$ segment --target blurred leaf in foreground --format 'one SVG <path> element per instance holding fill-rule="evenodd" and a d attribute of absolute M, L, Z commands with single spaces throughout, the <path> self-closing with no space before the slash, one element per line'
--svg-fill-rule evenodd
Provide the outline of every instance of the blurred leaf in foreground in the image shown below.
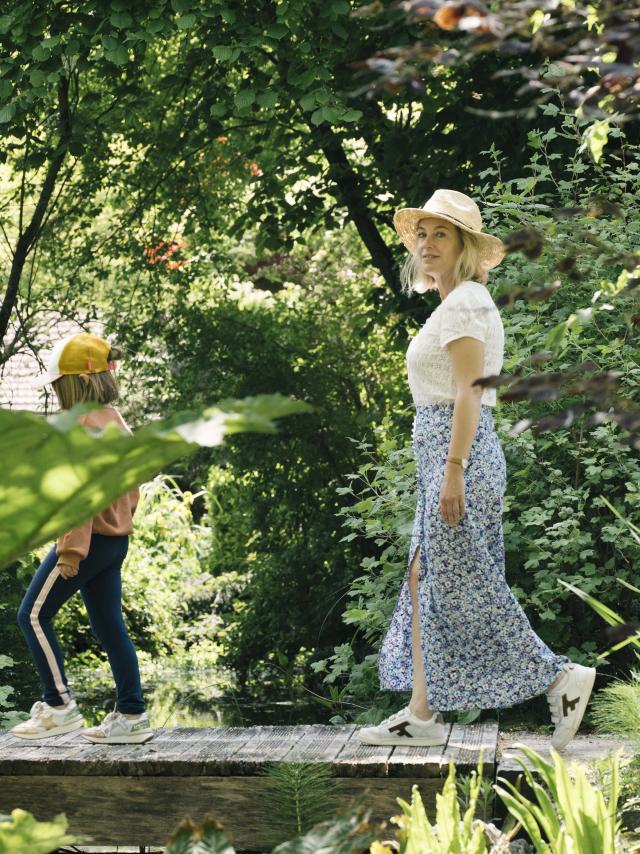
<path fill-rule="evenodd" d="M 46 543 L 101 511 L 118 497 L 161 471 L 165 466 L 203 446 L 212 447 L 222 443 L 226 435 L 241 432 L 277 432 L 273 419 L 313 411 L 309 404 L 276 394 L 221 401 L 217 405 L 197 411 L 178 413 L 164 420 L 145 425 L 131 437 L 113 423 L 101 431 L 89 431 L 77 419 L 92 407 L 85 404 L 46 419 L 29 413 L 0 410 L 0 569 L 24 553 Z"/>

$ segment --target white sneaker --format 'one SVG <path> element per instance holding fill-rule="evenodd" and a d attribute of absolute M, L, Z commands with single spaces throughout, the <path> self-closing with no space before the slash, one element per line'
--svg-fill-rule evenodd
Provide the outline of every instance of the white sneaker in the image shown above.
<path fill-rule="evenodd" d="M 25 739 L 41 739 L 60 735 L 82 729 L 84 721 L 78 709 L 76 702 L 72 699 L 65 707 L 55 708 L 42 701 L 36 701 L 31 708 L 29 719 L 21 722 L 9 730 L 13 736 Z"/>
<path fill-rule="evenodd" d="M 559 684 L 551 690 L 546 692 L 547 698 L 551 711 L 552 722 L 556 725 L 550 744 L 558 751 L 564 748 L 572 739 L 580 726 L 595 680 L 596 670 L 573 662 L 568 662 L 563 667 L 564 674 Z"/>
<path fill-rule="evenodd" d="M 384 720 L 376 726 L 362 728 L 358 733 L 361 743 L 375 745 L 397 745 L 428 746 L 445 744 L 445 727 L 442 715 L 436 711 L 429 720 L 423 720 L 414 715 L 407 706 Z"/>
<path fill-rule="evenodd" d="M 119 711 L 109 712 L 99 726 L 84 729 L 81 734 L 83 738 L 97 744 L 115 744 L 142 743 L 154 737 L 154 732 L 151 728 L 146 712 L 139 715 L 135 718 L 128 718 Z"/>

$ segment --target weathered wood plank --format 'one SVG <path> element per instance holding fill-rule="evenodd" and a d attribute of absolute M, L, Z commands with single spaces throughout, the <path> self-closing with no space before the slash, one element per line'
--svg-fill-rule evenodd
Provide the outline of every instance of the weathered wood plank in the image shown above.
<path fill-rule="evenodd" d="M 39 741 L 18 740 L 6 732 L 0 733 L 0 775 L 22 774 L 45 775 L 128 776 L 164 775 L 181 776 L 258 774 L 262 762 L 275 761 L 328 762 L 337 777 L 433 777 L 446 775 L 449 759 L 466 772 L 476 766 L 481 746 L 485 751 L 485 770 L 488 777 L 495 767 L 498 731 L 496 723 L 467 726 L 450 726 L 446 748 L 381 747 L 360 745 L 356 726 L 240 727 L 183 728 L 157 730 L 154 740 L 142 745 L 91 745 L 76 733 Z M 632 740 L 578 735 L 563 752 L 565 758 L 589 761 L 623 745 L 627 754 L 640 753 L 640 743 Z M 500 737 L 500 769 L 519 770 L 513 743 L 521 740 L 548 757 L 550 738 L 526 733 L 513 733 Z"/>
<path fill-rule="evenodd" d="M 241 776 L 260 773 L 260 765 L 270 761 L 322 761 L 330 763 L 336 776 L 400 777 L 406 775 L 425 777 L 442 775 L 439 765 L 447 764 L 451 757 L 459 765 L 476 767 L 479 746 L 485 746 L 489 773 L 494 759 L 497 726 L 481 725 L 476 727 L 450 727 L 446 749 L 360 745 L 357 727 L 304 726 L 294 727 L 267 726 L 243 728 L 238 727 L 182 728 L 158 730 L 153 740 L 141 745 L 93 745 L 77 735 L 73 738 L 65 736 L 35 742 L 12 738 L 0 757 L 0 774 L 119 776 L 169 775 L 176 776 L 225 775 Z"/>
<path fill-rule="evenodd" d="M 388 773 L 388 760 L 393 748 L 388 746 L 366 745 L 360 742 L 358 736 L 359 726 L 344 744 L 335 758 L 331 762 L 334 774 L 339 777 L 386 777 Z"/>
<path fill-rule="evenodd" d="M 388 760 L 388 773 L 389 777 L 432 778 L 440 778 L 443 773 L 443 757 L 453 727 L 449 723 L 446 727 L 446 744 L 428 747 L 396 746 Z"/>
<path fill-rule="evenodd" d="M 321 762 L 332 763 L 356 729 L 356 725 L 342 725 L 338 726 L 322 725 L 312 725 L 307 727 L 303 736 L 284 758 L 285 761 L 306 762 Z"/>
<path fill-rule="evenodd" d="M 4 748 L 11 745 L 15 739 L 8 731 L 0 731 L 0 758 L 2 757 Z"/>
<path fill-rule="evenodd" d="M 235 737 L 217 739 L 203 744 L 196 755 L 196 759 L 201 765 L 200 773 L 209 776 L 249 776 L 260 774 L 263 766 L 266 762 L 279 760 L 295 745 L 307 727 L 298 727 L 253 727 L 245 729 Z"/>
<path fill-rule="evenodd" d="M 447 744 L 441 760 L 446 775 L 449 763 L 452 759 L 456 767 L 465 768 L 469 770 L 475 769 L 480 757 L 480 750 L 483 749 L 483 774 L 485 778 L 493 776 L 495 770 L 498 738 L 498 724 L 493 722 L 465 726 L 453 724 Z"/>
<path fill-rule="evenodd" d="M 300 740 L 308 727 L 302 726 L 262 726 L 253 728 L 252 737 L 238 749 L 225 758 L 225 773 L 236 777 L 259 774 L 265 762 L 276 762 L 286 755 Z M 208 761 L 207 768 L 211 768 L 211 760 Z"/>
<path fill-rule="evenodd" d="M 163 845 L 179 821 L 187 815 L 199 823 L 207 814 L 216 816 L 224 825 L 233 845 L 246 850 L 266 850 L 284 840 L 283 835 L 265 797 L 270 783 L 264 777 L 190 777 L 181 779 L 179 787 L 170 777 L 118 778 L 110 777 L 64 777 L 56 781 L 55 809 L 51 811 L 51 777 L 3 777 L 0 795 L 0 812 L 17 807 L 28 810 L 41 820 L 50 820 L 54 813 L 65 812 L 70 820 L 70 832 L 82 837 L 87 845 Z M 401 811 L 395 798 L 410 799 L 412 780 L 340 778 L 335 780 L 335 792 L 341 805 L 347 805 L 363 795 L 374 820 L 385 820 Z M 428 812 L 432 815 L 436 792 L 441 790 L 442 780 L 420 780 L 419 786 Z"/>
<path fill-rule="evenodd" d="M 252 761 L 248 758 L 255 754 L 255 745 L 265 738 L 264 728 L 260 727 L 245 728 L 245 729 L 235 737 L 224 738 L 202 745 L 197 758 L 202 764 L 202 774 L 206 776 L 233 776 L 235 771 L 239 770 L 238 776 L 246 775 L 250 776 L 260 773 L 260 762 Z M 240 750 L 245 752 L 243 754 L 244 758 L 236 758 Z"/>
<path fill-rule="evenodd" d="M 197 776 L 206 772 L 202 750 L 224 750 L 224 745 L 233 744 L 236 750 L 245 743 L 250 736 L 248 728 L 222 726 L 198 729 L 199 736 L 183 744 L 174 736 L 170 742 L 157 739 L 148 743 L 148 750 L 144 756 L 130 761 L 122 760 L 120 764 L 121 772 L 133 776 Z"/>
<path fill-rule="evenodd" d="M 412 783 L 417 782 L 430 815 L 452 759 L 460 772 L 467 773 L 476 767 L 481 746 L 485 751 L 485 776 L 490 779 L 497 763 L 498 775 L 513 776 L 520 771 L 514 744 L 522 741 L 548 757 L 550 738 L 515 732 L 498 738 L 497 724 L 489 723 L 469 727 L 449 726 L 447 745 L 429 748 L 367 746 L 360 744 L 357 726 L 242 727 L 182 728 L 157 730 L 155 739 L 143 745 L 93 745 L 80 738 L 66 736 L 30 743 L 0 733 L 0 814 L 20 806 L 44 820 L 61 811 L 67 812 L 72 832 L 86 837 L 86 842 L 101 845 L 162 845 L 177 823 L 187 814 L 198 821 L 211 812 L 227 825 L 232 844 L 248 850 L 265 850 L 283 839 L 264 798 L 271 782 L 260 773 L 266 762 L 320 761 L 329 765 L 335 777 L 332 790 L 344 804 L 364 795 L 375 820 L 386 820 L 400 811 L 396 798 L 410 799 Z M 577 736 L 562 754 L 567 761 L 590 761 L 622 746 L 628 756 L 640 751 L 639 741 Z"/>
<path fill-rule="evenodd" d="M 0 775 L 8 774 L 61 775 L 69 774 L 94 775 L 119 775 L 126 771 L 131 761 L 141 761 L 149 755 L 162 754 L 165 764 L 164 773 L 171 773 L 170 765 L 178 763 L 181 755 L 192 747 L 199 746 L 202 732 L 201 728 L 182 728 L 178 730 L 159 730 L 154 740 L 142 745 L 100 745 L 89 742 L 79 736 L 74 740 L 61 742 L 58 736 L 37 743 L 13 738 L 13 745 L 5 750 L 0 758 Z"/>

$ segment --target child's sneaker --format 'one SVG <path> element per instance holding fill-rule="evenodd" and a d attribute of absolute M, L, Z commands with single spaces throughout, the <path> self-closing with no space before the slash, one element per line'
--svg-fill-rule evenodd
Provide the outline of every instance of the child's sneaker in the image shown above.
<path fill-rule="evenodd" d="M 358 735 L 361 743 L 373 745 L 395 745 L 430 746 L 444 744 L 446 740 L 444 719 L 440 713 L 435 712 L 429 720 L 424 720 L 416 716 L 406 707 L 387 718 L 377 725 L 360 729 Z"/>
<path fill-rule="evenodd" d="M 141 714 L 134 718 L 129 718 L 118 711 L 109 712 L 100 725 L 83 730 L 81 735 L 92 743 L 99 744 L 121 744 L 146 742 L 154 736 L 146 712 Z"/>
<path fill-rule="evenodd" d="M 595 668 L 589 668 L 573 662 L 568 662 L 563 667 L 564 674 L 557 686 L 546 692 L 547 698 L 551 711 L 552 722 L 556 725 L 550 744 L 557 750 L 561 750 L 569 743 L 576 733 L 580 725 L 594 684 L 596 672 Z"/>
<path fill-rule="evenodd" d="M 55 708 L 42 701 L 35 702 L 30 711 L 29 719 L 21 722 L 8 731 L 14 736 L 25 739 L 41 739 L 60 735 L 82 729 L 84 721 L 73 698 L 65 707 Z"/>

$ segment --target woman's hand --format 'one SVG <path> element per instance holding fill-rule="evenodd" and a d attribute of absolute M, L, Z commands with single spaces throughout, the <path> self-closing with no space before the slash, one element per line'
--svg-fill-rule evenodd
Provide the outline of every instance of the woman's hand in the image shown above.
<path fill-rule="evenodd" d="M 465 493 L 464 470 L 458 464 L 446 462 L 445 465 L 444 476 L 441 484 L 439 505 L 442 518 L 445 523 L 451 525 L 457 525 L 465 510 Z"/>
<path fill-rule="evenodd" d="M 56 567 L 63 578 L 68 580 L 74 577 L 78 574 L 78 568 L 68 564 L 60 562 L 56 563 Z"/>

